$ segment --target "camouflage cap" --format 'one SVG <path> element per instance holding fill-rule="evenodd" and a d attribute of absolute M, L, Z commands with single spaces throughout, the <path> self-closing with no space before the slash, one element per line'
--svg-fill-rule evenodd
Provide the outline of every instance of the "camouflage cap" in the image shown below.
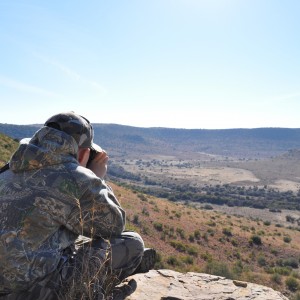
<path fill-rule="evenodd" d="M 60 113 L 55 115 L 51 117 L 45 122 L 44 126 L 48 126 L 62 131 L 68 134 L 73 137 L 76 141 L 79 147 L 86 148 L 93 147 L 93 128 L 90 122 L 85 118 L 73 112 L 68 112 L 64 113 Z"/>

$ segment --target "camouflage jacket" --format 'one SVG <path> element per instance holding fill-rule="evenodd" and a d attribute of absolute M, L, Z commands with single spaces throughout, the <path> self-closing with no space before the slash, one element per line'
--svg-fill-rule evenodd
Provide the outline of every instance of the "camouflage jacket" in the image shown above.
<path fill-rule="evenodd" d="M 53 271 L 59 263 L 63 249 L 73 244 L 78 235 L 107 238 L 118 235 L 124 230 L 125 222 L 125 213 L 111 190 L 105 182 L 88 169 L 80 166 L 76 158 L 78 147 L 74 139 L 70 136 L 53 128 L 43 127 L 29 140 L 22 140 L 19 147 L 10 160 L 10 170 L 0 174 L 0 291 L 17 291 L 26 289 L 35 282 Z"/>

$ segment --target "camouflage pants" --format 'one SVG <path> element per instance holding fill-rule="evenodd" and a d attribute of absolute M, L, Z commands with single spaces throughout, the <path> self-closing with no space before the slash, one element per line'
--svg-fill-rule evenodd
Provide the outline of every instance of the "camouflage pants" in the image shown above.
<path fill-rule="evenodd" d="M 23 292 L 0 296 L 0 300 L 61 300 L 66 299 L 61 291 L 67 286 L 73 283 L 73 287 L 78 289 L 78 292 L 67 299 L 75 299 L 85 289 L 84 285 L 85 281 L 82 277 L 86 271 L 91 276 L 98 277 L 94 282 L 94 289 L 97 284 L 115 285 L 119 283 L 125 278 L 132 274 L 141 261 L 144 249 L 144 244 L 140 235 L 134 232 L 125 232 L 120 236 L 112 238 L 108 241 L 101 239 L 92 240 L 81 242 L 77 248 L 76 252 L 71 251 L 62 257 L 61 262 L 56 271 L 32 286 L 29 290 Z M 105 299 L 98 296 L 93 299 Z M 79 299 L 91 299 L 88 297 L 82 298 L 82 295 Z M 80 278 L 75 279 L 78 274 Z"/>

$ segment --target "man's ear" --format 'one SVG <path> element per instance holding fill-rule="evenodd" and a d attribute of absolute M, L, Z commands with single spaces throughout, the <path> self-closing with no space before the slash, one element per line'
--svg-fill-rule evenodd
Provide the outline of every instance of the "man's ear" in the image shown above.
<path fill-rule="evenodd" d="M 79 148 L 78 153 L 78 161 L 81 166 L 86 167 L 90 154 L 90 149 L 88 148 Z"/>

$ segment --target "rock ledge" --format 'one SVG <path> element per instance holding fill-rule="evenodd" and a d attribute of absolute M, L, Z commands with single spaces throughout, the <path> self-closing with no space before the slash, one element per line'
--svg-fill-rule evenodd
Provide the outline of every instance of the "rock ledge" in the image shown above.
<path fill-rule="evenodd" d="M 152 270 L 145 274 L 137 274 L 128 278 L 129 286 L 131 286 L 131 294 L 123 298 L 127 300 L 194 300 L 198 299 L 205 300 L 288 300 L 288 298 L 271 288 L 256 284 L 245 282 L 227 279 L 223 277 L 194 272 L 182 273 L 170 270 Z"/>

